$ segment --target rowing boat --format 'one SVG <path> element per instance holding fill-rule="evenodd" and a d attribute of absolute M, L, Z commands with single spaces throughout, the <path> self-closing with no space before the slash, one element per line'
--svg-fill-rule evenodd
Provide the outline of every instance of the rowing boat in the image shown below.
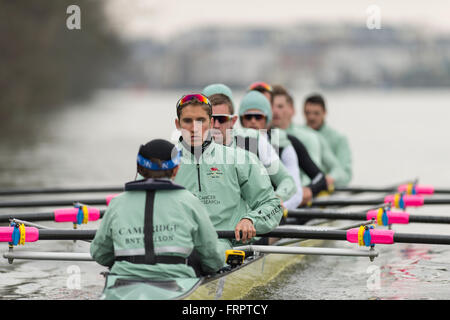
<path fill-rule="evenodd" d="M 132 279 L 123 279 L 123 277 L 114 275 L 107 275 L 105 287 L 101 299 L 139 300 L 149 300 L 192 299 L 199 300 L 222 299 L 226 300 L 233 299 L 242 299 L 254 289 L 266 284 L 275 278 L 286 268 L 291 265 L 304 259 L 305 255 L 265 254 L 248 257 L 242 265 L 225 272 L 209 276 L 194 278 L 180 278 L 175 280 L 165 281 L 152 281 Z M 319 246 L 324 240 L 305 240 L 303 241 L 298 241 L 288 246 Z"/>
<path fill-rule="evenodd" d="M 102 299 L 139 300 L 164 300 L 177 299 L 200 300 L 221 300 L 244 299 L 255 290 L 264 286 L 276 278 L 289 267 L 305 260 L 305 255 L 301 254 L 256 254 L 246 258 L 243 264 L 223 273 L 197 278 L 183 278 L 167 281 L 150 281 L 142 279 L 125 278 L 117 275 L 107 274 Z M 273 244 L 280 247 L 295 247 L 299 248 L 316 247 L 323 245 L 326 240 L 303 239 L 282 239 Z M 330 227 L 337 222 L 323 220 L 312 225 L 302 226 L 292 226 L 293 228 L 312 229 L 337 229 Z M 347 229 L 355 225 L 342 228 Z"/>
<path fill-rule="evenodd" d="M 398 233 L 392 230 L 378 230 L 366 225 L 375 222 L 379 225 L 388 226 L 394 223 L 424 222 L 431 223 L 450 223 L 450 219 L 446 216 L 410 215 L 405 212 L 391 212 L 389 206 L 378 207 L 376 217 L 371 213 L 375 210 L 350 212 L 316 209 L 291 210 L 287 219 L 316 219 L 305 225 L 294 225 L 286 224 L 260 236 L 282 238 L 273 245 L 249 245 L 233 248 L 253 253 L 247 257 L 242 265 L 209 276 L 161 281 L 152 281 L 148 279 L 138 279 L 111 274 L 107 274 L 101 299 L 165 300 L 176 299 L 227 299 L 248 299 L 252 297 L 252 293 L 275 279 L 289 267 L 305 261 L 305 254 L 367 257 L 372 260 L 378 254 L 372 247 L 377 244 L 412 243 L 450 245 L 450 235 Z M 52 229 L 33 223 L 10 217 L 11 227 L 0 227 L 0 242 L 9 242 L 9 251 L 2 255 L 11 263 L 16 259 L 81 261 L 94 261 L 89 253 L 49 252 L 14 252 L 13 247 L 18 244 L 23 244 L 40 240 L 93 240 L 97 230 L 78 230 Z M 321 247 L 328 240 L 343 240 L 365 246 L 364 250 L 325 248 Z M 38 214 L 33 213 L 23 216 L 37 221 L 52 218 L 49 213 Z M 366 220 L 366 222 L 343 226 L 336 226 L 340 220 Z M 217 231 L 219 238 L 234 238 L 234 231 Z"/>

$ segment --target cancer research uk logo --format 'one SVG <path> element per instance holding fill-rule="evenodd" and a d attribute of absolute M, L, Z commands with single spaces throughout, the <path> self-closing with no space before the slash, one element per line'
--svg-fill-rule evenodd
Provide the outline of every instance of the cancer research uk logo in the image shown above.
<path fill-rule="evenodd" d="M 211 178 L 220 178 L 221 174 L 222 175 L 224 174 L 216 167 L 211 167 L 209 172 L 206 174 Z"/>

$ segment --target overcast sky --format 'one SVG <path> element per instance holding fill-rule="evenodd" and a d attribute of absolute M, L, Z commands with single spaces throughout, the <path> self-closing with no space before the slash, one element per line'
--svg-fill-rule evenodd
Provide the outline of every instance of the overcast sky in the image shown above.
<path fill-rule="evenodd" d="M 367 10 L 372 5 L 376 5 L 380 9 L 381 27 L 385 24 L 411 24 L 430 31 L 445 32 L 450 33 L 450 0 L 421 0 L 417 1 L 405 0 L 275 0 L 226 0 L 220 1 L 210 0 L 107 0 L 107 13 L 112 17 L 115 27 L 127 37 L 145 37 L 150 36 L 164 38 L 183 30 L 204 25 L 267 25 L 275 27 L 301 22 L 331 23 L 350 22 L 365 26 L 370 14 Z"/>

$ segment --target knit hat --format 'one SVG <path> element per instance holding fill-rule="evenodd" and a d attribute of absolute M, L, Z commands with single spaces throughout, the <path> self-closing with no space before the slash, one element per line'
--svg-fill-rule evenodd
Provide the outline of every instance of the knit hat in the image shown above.
<path fill-rule="evenodd" d="M 267 98 L 261 93 L 257 91 L 249 91 L 243 98 L 241 101 L 239 111 L 239 116 L 242 116 L 247 111 L 251 109 L 257 109 L 263 112 L 267 119 L 267 123 L 271 123 L 272 115 L 271 106 Z"/>
<path fill-rule="evenodd" d="M 231 89 L 227 86 L 223 84 L 219 83 L 215 83 L 217 84 L 212 84 L 207 86 L 202 90 L 202 94 L 203 94 L 208 97 L 209 97 L 215 94 L 222 94 L 228 97 L 230 100 L 233 106 L 234 106 L 233 98 Z"/>

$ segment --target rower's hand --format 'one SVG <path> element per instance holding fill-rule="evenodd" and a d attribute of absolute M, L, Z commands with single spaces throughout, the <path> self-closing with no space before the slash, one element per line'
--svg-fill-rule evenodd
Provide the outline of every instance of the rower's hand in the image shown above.
<path fill-rule="evenodd" d="M 256 236 L 256 230 L 254 227 L 252 220 L 245 218 L 241 220 L 240 220 L 238 224 L 236 225 L 235 230 L 235 237 L 237 241 L 243 240 L 242 241 L 244 244 L 246 241 L 251 239 Z M 242 233 L 242 239 L 240 236 L 241 231 Z"/>
<path fill-rule="evenodd" d="M 326 179 L 328 191 L 330 191 L 334 190 L 334 182 L 335 182 L 334 178 L 328 175 L 327 174 Z"/>
<path fill-rule="evenodd" d="M 307 187 L 303 187 L 303 198 L 301 204 L 301 206 L 303 206 L 307 204 L 312 201 L 313 195 L 311 188 Z"/>

